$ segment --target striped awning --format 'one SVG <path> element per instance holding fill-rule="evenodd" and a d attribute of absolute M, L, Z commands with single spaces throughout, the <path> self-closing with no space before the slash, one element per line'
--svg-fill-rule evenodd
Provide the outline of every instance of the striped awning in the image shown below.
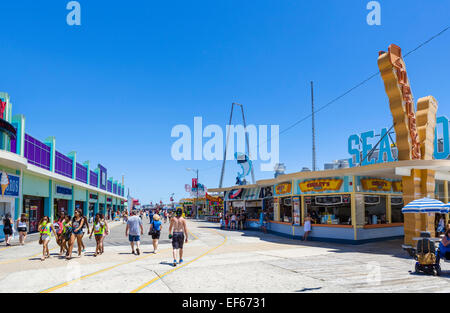
<path fill-rule="evenodd" d="M 259 187 L 255 188 L 251 188 L 245 189 L 245 191 L 243 197 L 244 200 L 257 200 L 259 199 L 260 189 Z"/>
<path fill-rule="evenodd" d="M 404 207 L 402 209 L 402 213 L 448 213 L 449 211 L 449 206 L 438 200 L 429 198 L 421 198 L 423 199 L 418 199 L 411 202 Z"/>

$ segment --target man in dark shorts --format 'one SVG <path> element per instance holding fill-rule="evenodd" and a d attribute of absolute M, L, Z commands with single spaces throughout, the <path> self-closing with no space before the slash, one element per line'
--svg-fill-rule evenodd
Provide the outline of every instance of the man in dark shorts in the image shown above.
<path fill-rule="evenodd" d="M 186 224 L 186 220 L 182 216 L 182 210 L 178 209 L 176 212 L 176 216 L 170 220 L 169 233 L 169 239 L 172 239 L 173 255 L 174 260 L 172 265 L 176 266 L 177 264 L 176 257 L 178 249 L 179 251 L 179 260 L 178 264 L 183 263 L 183 244 L 188 242 L 188 233 Z M 172 233 L 173 230 L 173 235 Z"/>

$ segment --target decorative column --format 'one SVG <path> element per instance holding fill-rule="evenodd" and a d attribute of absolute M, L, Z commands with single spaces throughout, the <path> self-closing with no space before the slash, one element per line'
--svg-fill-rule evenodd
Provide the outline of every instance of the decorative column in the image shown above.
<path fill-rule="evenodd" d="M 448 181 L 444 180 L 446 181 L 443 181 L 444 185 L 444 203 L 448 203 L 448 196 L 449 198 L 448 191 Z M 445 222 L 446 228 L 447 230 L 447 226 L 449 223 L 449 214 L 445 214 Z"/>

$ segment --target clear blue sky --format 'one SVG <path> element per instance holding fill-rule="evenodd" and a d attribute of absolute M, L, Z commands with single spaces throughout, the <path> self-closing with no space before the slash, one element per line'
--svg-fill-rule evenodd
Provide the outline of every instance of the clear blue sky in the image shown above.
<path fill-rule="evenodd" d="M 99 162 L 108 168 L 108 175 L 119 180 L 124 173 L 126 185 L 141 202 L 168 200 L 170 193 L 175 193 L 176 200 L 186 196 L 184 184 L 189 183 L 193 173 L 187 172 L 186 167 L 200 168 L 200 181 L 210 187 L 217 187 L 220 175 L 220 161 L 173 161 L 169 151 L 175 139 L 170 137 L 171 128 L 178 123 L 192 125 L 194 116 L 202 116 L 205 124 L 227 124 L 231 102 L 236 101 L 245 104 L 247 122 L 255 124 L 279 124 L 281 130 L 310 113 L 310 80 L 315 81 L 315 106 L 319 107 L 377 71 L 378 50 L 386 50 L 390 43 L 396 43 L 408 51 L 449 25 L 450 2 L 439 0 L 381 0 L 381 26 L 369 26 L 366 22 L 366 0 L 332 1 L 219 0 L 197 1 L 80 1 L 82 10 L 81 27 L 71 27 L 66 24 L 66 0 L 48 1 L 0 1 L 0 90 L 8 92 L 14 104 L 14 114 L 25 114 L 27 132 L 42 140 L 51 135 L 56 136 L 58 150 L 64 153 L 76 150 L 80 161 L 89 160 L 95 165 Z M 318 165 L 322 168 L 324 162 L 347 157 L 347 139 L 350 134 L 390 126 L 392 121 L 382 80 L 377 77 L 316 115 Z M 449 31 L 405 59 L 415 99 L 432 94 L 439 102 L 438 115 L 450 115 L 449 101 L 450 35 Z M 288 172 L 300 171 L 303 166 L 311 167 L 311 121 L 307 120 L 280 137 L 280 160 L 286 164 Z M 224 185 L 232 184 L 238 168 L 234 162 L 228 162 Z M 256 179 L 270 178 L 274 174 L 257 170 Z"/>

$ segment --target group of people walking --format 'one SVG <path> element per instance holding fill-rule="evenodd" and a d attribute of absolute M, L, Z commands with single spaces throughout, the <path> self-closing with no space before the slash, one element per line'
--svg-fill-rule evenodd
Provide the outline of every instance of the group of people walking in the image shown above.
<path fill-rule="evenodd" d="M 164 220 L 170 219 L 169 234 L 169 239 L 172 239 L 173 257 L 173 266 L 183 263 L 183 245 L 188 242 L 188 234 L 186 222 L 182 215 L 182 210 L 178 209 L 175 214 L 175 216 L 166 212 L 162 213 Z M 140 255 L 140 243 L 141 237 L 144 233 L 142 218 L 140 214 L 136 211 L 132 211 L 131 215 L 128 219 L 125 234 L 128 238 L 132 249 L 132 254 Z M 158 248 L 158 244 L 163 226 L 160 215 L 156 213 L 157 214 L 149 213 L 150 225 L 148 234 L 152 237 L 153 251 L 156 255 Z"/>
<path fill-rule="evenodd" d="M 38 224 L 39 242 L 42 246 L 42 255 L 41 260 L 43 261 L 50 257 L 49 243 L 54 237 L 59 247 L 59 256 L 64 257 L 69 261 L 72 257 L 72 252 L 76 243 L 79 258 L 86 251 L 83 239 L 85 234 L 89 235 L 90 240 L 94 235 L 96 242 L 96 248 L 94 256 L 104 253 L 104 237 L 109 234 L 109 229 L 108 224 L 103 214 L 96 213 L 91 226 L 87 217 L 83 215 L 83 211 L 76 209 L 73 218 L 62 211 L 53 223 L 48 216 L 42 217 Z M 173 265 L 183 264 L 183 245 L 188 242 L 188 233 L 186 221 L 182 216 L 182 210 L 178 209 L 177 211 L 168 213 L 167 211 L 149 214 L 150 222 L 148 235 L 152 237 L 153 253 L 157 254 L 159 241 L 164 222 L 170 221 L 169 232 L 169 237 L 172 241 L 173 255 Z M 140 255 L 141 251 L 140 244 L 141 237 L 144 233 L 142 218 L 144 215 L 134 209 L 129 215 L 123 215 L 126 226 L 125 235 L 127 236 L 131 246 L 132 254 Z M 16 226 L 20 236 L 19 239 L 21 245 L 25 244 L 28 223 L 26 215 L 22 214 L 20 218 L 16 221 Z M 13 222 L 10 216 L 6 216 L 3 221 L 6 238 L 6 245 L 9 246 L 13 231 Z"/>
<path fill-rule="evenodd" d="M 19 217 L 16 221 L 16 228 L 19 234 L 19 244 L 24 246 L 28 231 L 28 220 L 26 216 L 26 214 L 21 214 L 20 219 Z M 5 237 L 5 240 L 6 246 L 11 246 L 10 242 L 12 238 L 13 234 L 13 226 L 14 224 L 10 214 L 8 213 L 3 219 L 3 224 L 4 228 L 3 229 Z"/>
<path fill-rule="evenodd" d="M 83 240 L 84 233 L 90 234 L 90 240 L 94 234 L 95 235 L 96 243 L 96 251 L 94 256 L 96 256 L 103 253 L 103 244 L 104 236 L 109 233 L 108 225 L 102 213 L 97 213 L 94 219 L 92 228 L 90 228 L 87 217 L 83 215 L 82 210 L 75 210 L 74 216 L 72 217 L 61 212 L 57 219 L 51 224 L 49 217 L 45 216 L 40 220 L 38 228 L 40 236 L 39 243 L 43 245 L 43 254 L 41 258 L 42 261 L 50 257 L 48 245 L 53 235 L 60 249 L 59 257 L 64 257 L 69 261 L 72 257 L 72 253 L 75 243 L 77 243 L 78 254 L 79 258 L 85 250 L 85 246 Z"/>

